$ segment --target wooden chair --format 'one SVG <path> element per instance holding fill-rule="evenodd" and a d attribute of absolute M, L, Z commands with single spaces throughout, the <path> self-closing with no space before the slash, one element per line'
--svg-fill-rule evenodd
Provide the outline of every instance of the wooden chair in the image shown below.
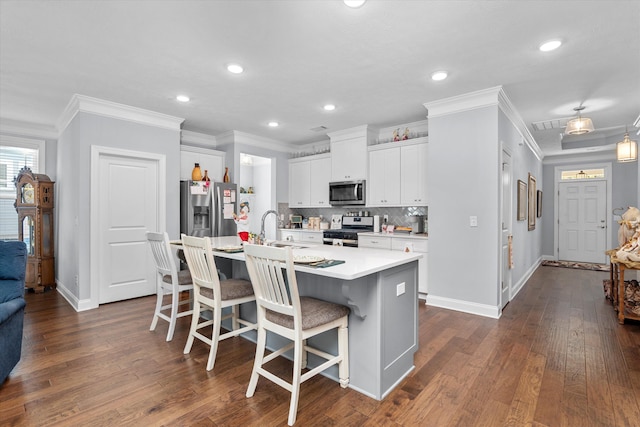
<path fill-rule="evenodd" d="M 250 381 L 246 395 L 251 398 L 255 391 L 260 374 L 261 375 L 289 391 L 291 395 L 288 424 L 294 425 L 296 418 L 299 396 L 300 384 L 332 365 L 338 364 L 340 384 L 343 388 L 349 385 L 348 336 L 348 323 L 349 307 L 309 297 L 299 296 L 291 248 L 279 248 L 255 245 L 245 245 L 245 259 L 256 298 L 258 322 L 258 333 L 256 355 Z M 292 348 L 294 349 L 293 372 L 292 383 L 288 382 L 265 369 L 264 365 Z M 338 355 L 332 355 L 307 345 L 307 339 L 334 328 L 338 328 Z M 267 330 L 293 341 L 280 349 L 264 356 Z M 323 358 L 325 362 L 303 374 L 301 369 L 306 368 L 307 351 Z"/>
<path fill-rule="evenodd" d="M 220 280 L 217 270 L 209 238 L 200 238 L 182 234 L 183 249 L 192 277 L 194 288 L 194 306 L 190 331 L 184 350 L 184 354 L 188 354 L 191 349 L 194 339 L 197 338 L 211 346 L 206 369 L 213 370 L 219 341 L 232 337 L 257 328 L 256 323 L 251 323 L 240 318 L 238 305 L 255 300 L 251 283 L 247 280 L 241 279 L 234 279 Z M 229 318 L 232 318 L 232 330 L 220 335 L 221 321 Z M 202 334 L 199 330 L 213 324 L 213 330 L 210 338 Z M 212 311 L 212 320 L 201 319 L 201 313 L 208 310 Z M 231 307 L 231 313 L 223 316 L 221 310 L 227 307 Z"/>
<path fill-rule="evenodd" d="M 189 270 L 184 270 L 178 271 L 176 265 L 175 260 L 170 247 L 169 238 L 167 233 L 147 232 L 146 236 L 156 264 L 157 276 L 157 297 L 155 310 L 150 330 L 154 331 L 160 318 L 169 322 L 169 326 L 167 334 L 166 341 L 171 341 L 174 334 L 177 319 L 181 317 L 192 315 L 192 310 L 178 311 L 180 305 L 191 304 L 191 299 L 180 301 L 180 293 L 184 291 L 192 291 L 193 287 Z M 165 295 L 171 295 L 171 303 L 163 305 Z M 169 313 L 165 313 L 168 309 Z"/>

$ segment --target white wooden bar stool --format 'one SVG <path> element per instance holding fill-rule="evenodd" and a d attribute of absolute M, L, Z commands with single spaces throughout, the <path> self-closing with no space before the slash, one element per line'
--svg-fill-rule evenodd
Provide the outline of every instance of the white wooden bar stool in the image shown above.
<path fill-rule="evenodd" d="M 340 384 L 343 388 L 349 385 L 348 336 L 348 317 L 350 310 L 345 306 L 309 297 L 299 296 L 291 248 L 279 248 L 255 245 L 245 245 L 245 259 L 256 298 L 258 326 L 258 333 L 256 355 L 250 381 L 246 395 L 252 398 L 260 375 L 268 379 L 289 391 L 291 395 L 288 424 L 293 425 L 296 419 L 299 396 L 300 384 L 332 365 L 338 364 Z M 267 363 L 292 348 L 294 349 L 293 373 L 292 383 L 289 383 L 263 367 Z M 307 345 L 307 339 L 334 328 L 338 328 L 338 355 L 333 355 Z M 267 330 L 293 341 L 280 349 L 264 356 Z M 303 374 L 302 369 L 306 368 L 307 351 L 323 358 L 325 362 Z"/>
<path fill-rule="evenodd" d="M 166 341 L 171 341 L 174 334 L 177 319 L 181 317 L 192 315 L 192 310 L 178 311 L 180 305 L 191 304 L 191 299 L 180 301 L 180 293 L 184 291 L 192 291 L 193 287 L 191 277 L 189 270 L 184 270 L 178 271 L 176 265 L 175 260 L 170 247 L 169 238 L 167 233 L 147 232 L 146 236 L 155 261 L 157 273 L 157 297 L 155 310 L 150 330 L 154 331 L 160 318 L 169 322 L 169 326 L 167 334 Z M 171 295 L 171 303 L 163 305 L 165 295 Z M 166 311 L 170 312 L 167 314 L 163 313 Z"/>
<path fill-rule="evenodd" d="M 191 274 L 194 287 L 194 306 L 190 331 L 184 350 L 184 354 L 189 354 L 195 337 L 211 346 L 206 370 L 213 370 L 219 341 L 256 329 L 257 325 L 240 318 L 238 305 L 255 300 L 251 283 L 247 280 L 241 279 L 234 279 L 220 280 L 217 270 L 209 238 L 202 238 L 189 236 L 182 234 L 183 249 Z M 232 318 L 232 330 L 220 335 L 221 321 L 228 318 Z M 213 325 L 212 337 L 208 337 L 202 334 L 199 329 Z M 213 314 L 211 320 L 201 319 L 201 312 L 211 310 Z M 222 317 L 222 308 L 231 307 L 231 313 Z"/>

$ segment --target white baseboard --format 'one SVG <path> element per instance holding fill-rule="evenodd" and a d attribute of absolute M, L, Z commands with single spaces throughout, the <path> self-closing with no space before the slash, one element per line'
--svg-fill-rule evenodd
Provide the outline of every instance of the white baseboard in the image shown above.
<path fill-rule="evenodd" d="M 60 281 L 56 280 L 56 289 L 71 306 L 78 312 L 98 308 L 92 305 L 90 300 L 80 300 L 65 286 Z"/>
<path fill-rule="evenodd" d="M 533 264 L 520 280 L 513 286 L 510 298 L 512 301 L 515 297 L 524 286 L 525 284 L 533 274 L 537 268 L 541 265 L 542 261 L 545 257 L 543 256 L 537 260 L 537 262 Z"/>
<path fill-rule="evenodd" d="M 427 296 L 426 305 L 453 310 L 497 319 L 501 316 L 501 311 L 498 306 L 494 306 L 449 298 L 436 296 L 429 294 Z"/>

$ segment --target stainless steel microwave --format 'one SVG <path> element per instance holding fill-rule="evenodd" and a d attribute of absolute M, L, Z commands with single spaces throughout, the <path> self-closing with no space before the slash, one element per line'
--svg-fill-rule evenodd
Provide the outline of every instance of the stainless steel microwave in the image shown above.
<path fill-rule="evenodd" d="M 365 205 L 365 195 L 366 193 L 365 188 L 366 180 L 356 180 L 354 181 L 330 182 L 329 185 L 329 200 L 331 205 L 336 206 Z"/>

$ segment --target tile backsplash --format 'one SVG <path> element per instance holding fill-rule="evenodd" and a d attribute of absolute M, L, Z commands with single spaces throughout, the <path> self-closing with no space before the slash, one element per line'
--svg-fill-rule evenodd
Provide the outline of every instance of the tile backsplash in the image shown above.
<path fill-rule="evenodd" d="M 330 220 L 331 216 L 335 214 L 345 215 L 349 212 L 368 211 L 370 216 L 378 215 L 382 218 L 385 214 L 389 216 L 389 223 L 398 226 L 411 226 L 408 217 L 414 215 L 422 215 L 428 217 L 428 206 L 402 207 L 359 207 L 355 206 L 338 208 L 339 207 L 325 208 L 296 208 L 290 209 L 288 203 L 278 203 L 278 212 L 284 215 L 286 223 L 290 214 L 302 215 L 304 218 L 322 216 L 326 220 Z"/>

